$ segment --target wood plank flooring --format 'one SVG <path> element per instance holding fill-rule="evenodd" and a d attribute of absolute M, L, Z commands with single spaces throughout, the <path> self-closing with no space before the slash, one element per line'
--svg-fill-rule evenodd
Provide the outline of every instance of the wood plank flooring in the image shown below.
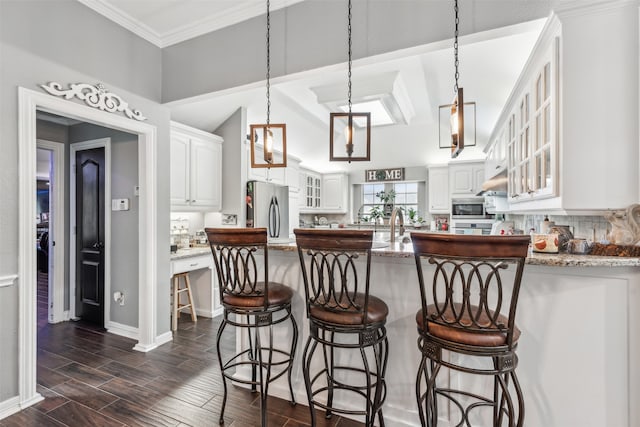
<path fill-rule="evenodd" d="M 54 325 L 47 323 L 47 311 L 46 274 L 39 273 L 38 301 L 38 325 L 37 390 L 45 399 L 37 404 L 0 421 L 0 427 L 97 426 L 194 426 L 199 427 L 218 426 L 219 414 L 222 396 L 222 385 L 215 347 L 215 338 L 219 320 L 200 318 L 194 324 L 186 312 L 182 316 L 173 341 L 145 354 L 131 350 L 136 341 L 107 333 L 83 322 L 65 322 Z M 225 427 L 248 427 L 260 425 L 259 394 L 231 385 L 225 412 Z M 268 404 L 268 426 L 293 427 L 311 425 L 308 407 L 299 403 L 294 407 L 284 400 L 270 397 Z M 335 415 L 327 421 L 321 412 L 317 414 L 318 426 L 347 427 L 364 425 Z M 234 342 L 226 342 L 224 348 L 229 349 Z"/>

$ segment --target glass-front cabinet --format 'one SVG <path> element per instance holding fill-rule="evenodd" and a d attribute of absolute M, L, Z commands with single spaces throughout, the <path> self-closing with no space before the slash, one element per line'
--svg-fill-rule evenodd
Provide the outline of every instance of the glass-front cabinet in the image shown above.
<path fill-rule="evenodd" d="M 510 204 L 538 198 L 557 196 L 557 178 L 558 174 L 557 157 L 557 132 L 558 90 L 557 85 L 558 77 L 558 39 L 554 38 L 545 52 L 532 66 L 531 76 L 521 87 L 517 97 L 512 99 L 517 101 L 508 116 L 502 132 L 506 135 L 507 152 L 508 192 Z"/>
<path fill-rule="evenodd" d="M 306 201 L 305 206 L 308 208 L 321 208 L 321 180 L 320 176 L 310 174 L 306 174 L 306 182 L 305 189 Z"/>

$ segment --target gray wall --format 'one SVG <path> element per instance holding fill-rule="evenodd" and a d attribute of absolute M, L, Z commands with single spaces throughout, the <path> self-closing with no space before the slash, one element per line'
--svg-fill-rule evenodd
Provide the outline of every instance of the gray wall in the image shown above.
<path fill-rule="evenodd" d="M 91 124 L 78 124 L 70 127 L 69 137 L 70 143 L 102 138 L 111 138 L 111 194 L 108 199 L 127 198 L 130 202 L 130 210 L 124 211 L 111 212 L 111 245 L 110 249 L 111 263 L 111 295 L 105 295 L 109 300 L 114 291 L 122 291 L 125 295 L 125 305 L 121 306 L 111 300 L 110 321 L 134 327 L 138 326 L 138 311 L 139 293 L 138 266 L 139 198 L 134 195 L 134 186 L 138 184 L 138 136 Z"/>
<path fill-rule="evenodd" d="M 255 18 L 163 49 L 162 100 L 167 102 L 264 80 L 264 64 L 266 53 L 265 16 Z M 307 0 L 271 13 L 271 78 L 346 62 L 347 10 L 345 1 L 323 0 Z M 353 4 L 352 33 L 353 58 L 358 59 L 452 38 L 453 7 L 451 1 L 399 0 L 388 1 L 372 0 L 355 0 Z M 552 5 L 571 0 L 465 0 L 460 3 L 460 35 L 502 27 L 548 16 Z"/>
<path fill-rule="evenodd" d="M 156 234 L 158 241 L 158 334 L 169 331 L 169 253 L 166 249 L 169 245 L 169 177 L 165 172 L 169 167 L 169 110 L 158 103 L 160 97 L 161 51 L 157 48 L 97 14 L 76 1 L 59 0 L 39 1 L 19 1 L 1 0 L 0 5 L 0 128 L 0 233 L 3 237 L 3 243 L 0 247 L 0 276 L 16 274 L 18 270 L 18 192 L 19 179 L 30 179 L 18 175 L 18 86 L 40 91 L 38 84 L 55 81 L 65 85 L 80 82 L 92 83 L 103 82 L 111 92 L 116 93 L 148 117 L 147 123 L 156 126 L 158 131 L 157 182 L 158 218 Z M 36 286 L 21 282 L 18 278 L 17 285 L 0 288 L 0 354 L 2 366 L 0 370 L 0 403 L 18 394 L 18 349 L 17 345 L 18 325 L 18 286 Z"/>
<path fill-rule="evenodd" d="M 247 178 L 246 161 L 247 156 L 245 143 L 247 124 L 247 115 L 246 108 L 240 108 L 234 113 L 221 125 L 212 133 L 222 137 L 224 141 L 222 148 L 222 180 L 223 184 L 222 199 L 222 212 L 226 214 L 234 214 L 238 215 L 238 226 L 245 226 L 246 214 L 245 199 Z"/>

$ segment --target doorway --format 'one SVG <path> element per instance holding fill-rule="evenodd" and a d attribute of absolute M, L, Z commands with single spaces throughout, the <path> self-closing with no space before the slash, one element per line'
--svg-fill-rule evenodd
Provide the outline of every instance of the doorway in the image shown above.
<path fill-rule="evenodd" d="M 23 408 L 43 399 L 36 391 L 36 284 L 36 231 L 34 227 L 36 179 L 36 111 L 40 110 L 92 123 L 138 135 L 138 165 L 140 190 L 139 240 L 138 261 L 139 267 L 138 280 L 139 285 L 138 326 L 137 343 L 133 349 L 146 352 L 171 339 L 171 331 L 157 336 L 156 314 L 157 260 L 157 186 L 156 182 L 157 130 L 155 126 L 135 121 L 124 117 L 98 110 L 76 103 L 20 87 L 18 91 L 19 143 L 19 212 L 19 280 L 22 285 L 18 287 L 19 339 L 21 350 L 18 369 L 19 403 Z"/>
<path fill-rule="evenodd" d="M 47 196 L 46 211 L 44 206 L 37 206 L 36 219 L 36 231 L 38 251 L 37 260 L 38 273 L 47 283 L 46 288 L 46 296 L 47 318 L 49 323 L 56 323 L 70 319 L 64 308 L 65 260 L 64 203 L 66 183 L 64 171 L 65 148 L 64 144 L 40 139 L 36 142 L 37 151 L 36 162 L 36 178 L 38 187 L 44 185 L 42 189 L 38 188 L 38 192 L 46 192 Z M 46 271 L 46 275 L 40 271 L 42 265 Z M 46 243 L 41 239 L 44 235 Z"/>
<path fill-rule="evenodd" d="M 71 144 L 71 180 L 71 224 L 75 224 L 75 234 L 72 241 L 71 261 L 72 271 L 71 288 L 72 312 L 78 318 L 104 329 L 107 319 L 105 315 L 106 303 L 105 295 L 109 295 L 107 275 L 110 270 L 109 256 L 106 256 L 111 246 L 109 242 L 110 230 L 110 216 L 107 207 L 107 199 L 111 196 L 110 181 L 110 142 L 109 138 Z"/>

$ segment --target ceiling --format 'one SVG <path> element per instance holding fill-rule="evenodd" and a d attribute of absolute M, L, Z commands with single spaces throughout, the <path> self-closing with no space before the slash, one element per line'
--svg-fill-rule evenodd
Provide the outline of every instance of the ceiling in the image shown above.
<path fill-rule="evenodd" d="M 289 153 L 301 159 L 303 166 L 323 172 L 356 169 L 421 166 L 448 162 L 448 150 L 439 149 L 438 106 L 452 101 L 453 95 L 453 61 L 452 40 L 354 61 L 352 82 L 355 93 L 358 83 L 387 72 L 397 72 L 405 86 L 414 115 L 407 123 L 372 128 L 372 162 L 348 164 L 328 161 L 329 110 L 319 103 L 311 88 L 332 84 L 344 84 L 345 98 L 347 90 L 347 63 L 271 80 L 271 123 L 287 123 L 287 145 Z M 460 86 L 464 88 L 466 101 L 476 101 L 476 147 L 466 148 L 460 156 L 462 160 L 483 158 L 483 149 L 544 25 L 544 19 L 502 28 L 460 38 Z M 145 37 L 143 32 L 135 32 L 160 46 L 169 45 L 180 37 L 193 37 L 264 13 L 265 0 L 79 0 L 131 30 L 127 25 L 150 30 L 153 37 Z M 232 90 L 200 96 L 197 101 L 186 100 L 169 103 L 173 120 L 212 132 L 240 107 L 246 107 L 248 123 L 264 123 L 266 119 L 266 105 L 265 86 L 263 82 Z M 280 8 L 303 0 L 271 0 L 271 9 Z M 185 30 L 192 27 L 204 32 L 188 36 Z M 108 8 L 110 15 L 100 9 Z"/>

